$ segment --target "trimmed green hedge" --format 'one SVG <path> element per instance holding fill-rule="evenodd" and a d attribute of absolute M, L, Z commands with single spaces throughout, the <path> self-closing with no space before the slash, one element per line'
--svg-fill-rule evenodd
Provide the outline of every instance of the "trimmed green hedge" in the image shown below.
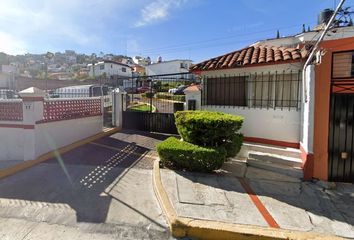
<path fill-rule="evenodd" d="M 228 158 L 229 157 L 235 156 L 239 151 L 242 144 L 243 136 L 238 132 L 242 126 L 243 122 L 243 117 L 218 112 L 198 111 L 181 111 L 175 113 L 175 120 L 178 131 L 183 140 L 200 146 L 214 147 L 223 147 L 226 149 Z"/>
<path fill-rule="evenodd" d="M 172 168 L 181 169 L 191 171 L 206 172 L 210 172 L 214 170 L 219 169 L 222 165 L 226 158 L 226 152 L 224 148 L 215 148 L 203 147 L 199 146 L 183 141 L 181 141 L 173 137 L 169 137 L 169 138 L 162 142 L 157 145 L 157 150 L 160 157 L 161 163 L 165 166 Z"/>
<path fill-rule="evenodd" d="M 175 95 L 168 93 L 162 93 L 160 92 L 156 94 L 156 98 L 163 99 L 167 99 L 176 101 L 185 102 L 185 95 Z"/>

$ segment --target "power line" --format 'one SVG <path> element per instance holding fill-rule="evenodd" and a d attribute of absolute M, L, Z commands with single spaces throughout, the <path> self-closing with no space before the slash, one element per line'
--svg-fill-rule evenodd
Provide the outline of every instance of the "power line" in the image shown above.
<path fill-rule="evenodd" d="M 153 48 L 141 50 L 138 52 L 144 52 L 142 53 L 149 54 L 156 53 L 160 51 L 175 49 L 192 47 L 192 46 L 196 45 L 200 45 L 202 43 L 213 42 L 221 40 L 230 39 L 242 36 L 247 36 L 261 33 L 268 32 L 281 29 L 283 30 L 285 29 L 289 29 L 297 27 L 299 27 L 299 25 L 294 25 L 290 26 L 276 28 L 272 28 L 259 31 L 242 34 L 240 34 L 229 36 L 222 37 L 204 40 L 187 43 L 178 44 L 161 47 L 157 48 Z"/>
<path fill-rule="evenodd" d="M 219 44 L 212 43 L 202 46 L 190 48 L 172 49 L 164 51 L 160 51 L 152 52 L 148 53 L 151 55 L 158 54 L 175 53 L 188 51 L 192 51 L 204 49 L 213 48 L 224 46 L 233 45 L 245 42 L 250 42 L 255 41 L 260 39 L 258 38 L 255 38 L 251 39 L 247 39 L 240 41 L 233 41 L 218 43 Z"/>

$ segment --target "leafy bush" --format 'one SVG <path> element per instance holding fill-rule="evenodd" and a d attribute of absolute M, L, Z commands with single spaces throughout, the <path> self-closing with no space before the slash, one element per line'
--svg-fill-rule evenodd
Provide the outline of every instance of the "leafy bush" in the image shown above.
<path fill-rule="evenodd" d="M 173 100 L 176 101 L 185 102 L 185 95 L 175 95 L 168 93 L 162 93 L 160 92 L 156 94 L 156 98 L 163 99 Z"/>
<path fill-rule="evenodd" d="M 224 148 L 215 148 L 203 147 L 192 144 L 187 142 L 181 141 L 173 137 L 169 137 L 169 138 L 162 142 L 157 145 L 157 150 L 162 164 L 168 167 L 187 170 L 190 171 L 209 172 L 220 168 L 224 162 L 226 158 L 226 152 Z"/>
<path fill-rule="evenodd" d="M 233 138 L 225 142 L 224 146 L 226 150 L 227 154 L 227 157 L 233 157 L 237 155 L 237 154 L 241 149 L 243 141 L 243 135 L 239 133 L 238 133 L 234 135 Z"/>
<path fill-rule="evenodd" d="M 235 156 L 238 152 L 242 144 L 243 137 L 238 132 L 242 126 L 243 121 L 243 117 L 218 112 L 198 111 L 182 111 L 175 113 L 176 124 L 178 132 L 185 141 L 201 146 L 208 147 L 212 147 L 225 148 L 228 157 Z"/>
<path fill-rule="evenodd" d="M 154 92 L 147 92 L 145 93 L 144 93 L 147 99 L 148 98 L 153 98 L 155 94 Z"/>

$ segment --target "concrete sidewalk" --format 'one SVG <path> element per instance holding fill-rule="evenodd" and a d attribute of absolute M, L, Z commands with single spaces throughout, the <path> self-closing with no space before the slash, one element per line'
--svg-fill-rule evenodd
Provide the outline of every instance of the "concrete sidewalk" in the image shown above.
<path fill-rule="evenodd" d="M 350 184 L 338 184 L 335 190 L 326 190 L 319 185 L 311 182 L 288 181 L 278 178 L 271 180 L 267 171 L 255 171 L 251 168 L 245 178 L 239 178 L 221 174 L 206 174 L 179 172 L 164 169 L 160 169 L 162 183 L 178 216 L 182 218 L 209 220 L 229 223 L 278 228 L 306 232 L 314 232 L 348 238 L 354 238 L 354 186 Z"/>

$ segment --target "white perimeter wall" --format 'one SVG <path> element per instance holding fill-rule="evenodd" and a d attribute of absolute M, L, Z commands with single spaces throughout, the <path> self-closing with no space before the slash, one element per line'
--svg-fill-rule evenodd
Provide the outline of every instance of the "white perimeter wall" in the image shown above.
<path fill-rule="evenodd" d="M 23 160 L 24 158 L 24 131 L 30 131 L 32 130 L 27 130 L 20 128 L 10 128 L 0 127 L 0 161 L 11 160 Z M 20 124 L 22 125 L 22 121 Z M 14 124 L 14 122 L 11 123 Z"/>
<path fill-rule="evenodd" d="M 300 123 L 301 113 L 300 111 L 284 109 L 251 109 L 239 107 L 219 106 L 203 106 L 203 110 L 223 112 L 226 113 L 243 116 L 245 118 L 241 132 L 247 137 L 252 137 L 261 138 L 294 143 L 299 143 L 300 139 Z"/>
<path fill-rule="evenodd" d="M 95 116 L 93 117 L 82 118 L 62 121 L 49 122 L 47 123 L 37 124 L 35 130 L 35 151 L 36 157 L 53 150 L 70 144 L 94 135 L 102 131 L 103 121 L 102 116 Z"/>

